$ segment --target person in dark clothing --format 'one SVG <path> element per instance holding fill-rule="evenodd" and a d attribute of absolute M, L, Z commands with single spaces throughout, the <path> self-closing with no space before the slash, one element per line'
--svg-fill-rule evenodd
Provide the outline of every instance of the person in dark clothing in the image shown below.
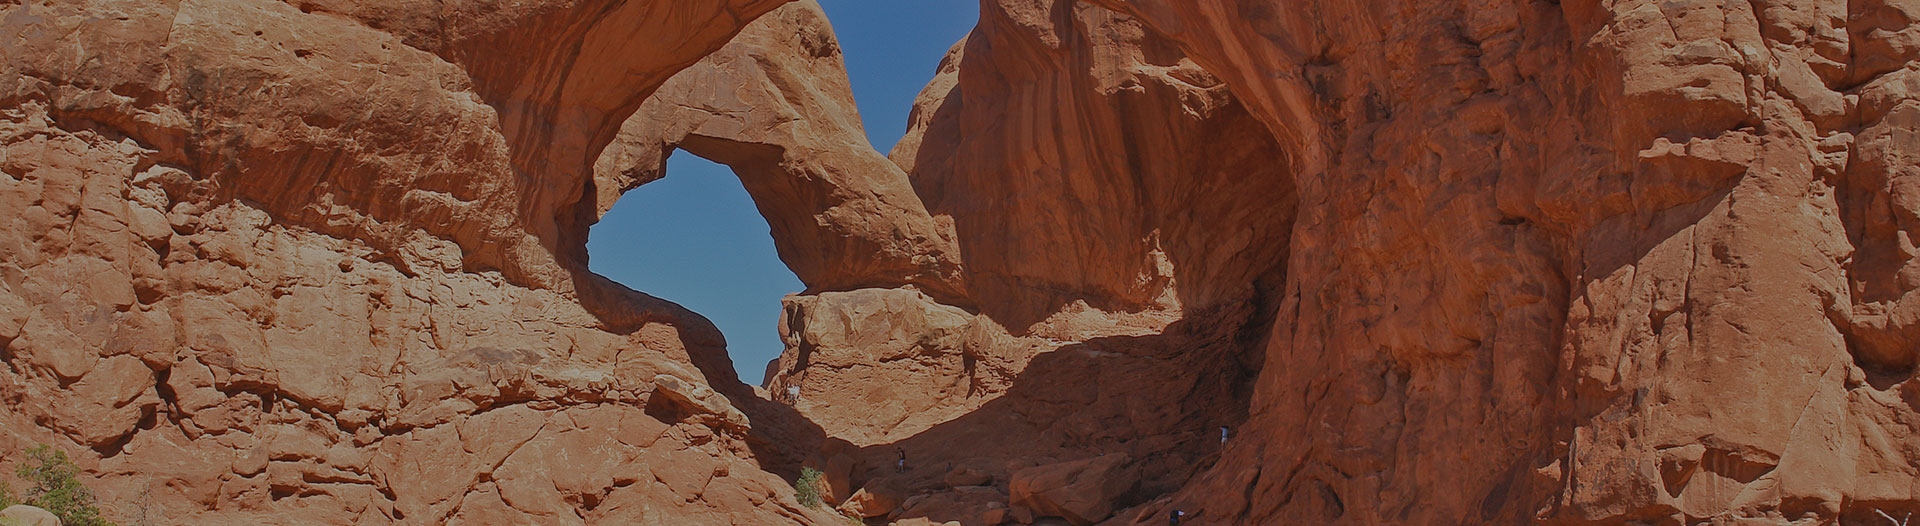
<path fill-rule="evenodd" d="M 895 448 L 898 456 L 896 472 L 905 472 L 906 456 L 903 449 L 899 448 Z"/>
<path fill-rule="evenodd" d="M 1169 522 L 1170 526 L 1179 526 L 1181 519 L 1185 514 L 1183 511 L 1177 509 L 1169 512 Z"/>

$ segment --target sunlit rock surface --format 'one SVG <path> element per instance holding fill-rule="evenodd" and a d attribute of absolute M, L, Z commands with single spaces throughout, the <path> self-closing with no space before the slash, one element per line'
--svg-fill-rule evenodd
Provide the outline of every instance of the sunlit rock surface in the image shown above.
<path fill-rule="evenodd" d="M 815 3 L 550 0 L 512 3 L 216 0 L 0 3 L 0 211 L 0 456 L 43 442 L 73 453 L 118 517 L 141 510 L 192 524 L 840 524 L 844 512 L 898 525 L 1048 520 L 1161 525 L 1177 509 L 1193 524 L 1878 524 L 1920 509 L 1920 316 L 1915 178 L 1920 175 L 1920 4 L 1902 0 L 1716 1 L 985 0 L 980 25 L 948 54 L 917 103 L 909 135 L 885 158 L 866 144 L 833 34 Z M 722 337 L 700 316 L 586 272 L 585 231 L 623 193 L 658 178 L 676 149 L 731 165 L 772 227 L 777 248 L 809 289 L 783 301 L 783 353 L 758 391 L 735 380 Z M 799 506 L 789 483 L 803 466 L 822 469 L 828 510 Z"/>

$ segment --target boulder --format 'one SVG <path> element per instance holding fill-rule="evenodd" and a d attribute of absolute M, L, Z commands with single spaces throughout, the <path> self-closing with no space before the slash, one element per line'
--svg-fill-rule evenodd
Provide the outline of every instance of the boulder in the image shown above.
<path fill-rule="evenodd" d="M 53 513 L 41 508 L 25 505 L 13 505 L 0 510 L 0 518 L 12 522 L 7 526 L 61 526 L 61 522 Z"/>
<path fill-rule="evenodd" d="M 895 478 L 884 478 L 870 481 L 846 499 L 837 509 L 845 515 L 863 518 L 869 518 L 887 516 L 903 506 L 908 492 L 906 482 Z"/>
<path fill-rule="evenodd" d="M 1030 509 L 1035 516 L 1060 517 L 1076 525 L 1091 525 L 1109 517 L 1116 507 L 1116 501 L 1136 487 L 1138 475 L 1130 464 L 1131 459 L 1123 453 L 1025 468 L 1014 473 L 1011 480 L 1011 502 L 1014 507 Z"/>
<path fill-rule="evenodd" d="M 846 452 L 836 452 L 823 458 L 816 457 L 807 462 L 808 467 L 812 467 L 822 472 L 821 487 L 822 495 L 829 504 L 836 504 L 846 501 L 856 489 L 851 486 L 851 476 L 856 460 Z"/>
<path fill-rule="evenodd" d="M 862 488 L 851 496 L 836 509 L 846 515 L 862 518 L 869 518 L 886 516 L 902 502 L 897 495 L 882 491 L 871 491 L 867 488 Z"/>
<path fill-rule="evenodd" d="M 748 429 L 749 425 L 747 417 L 730 403 L 725 397 L 706 386 L 685 380 L 670 374 L 659 374 L 654 377 L 655 395 L 692 413 L 714 416 L 728 427 L 740 430 Z"/>
<path fill-rule="evenodd" d="M 936 522 L 926 518 L 911 518 L 894 522 L 892 526 L 961 526 L 962 522 L 956 521 Z"/>
<path fill-rule="evenodd" d="M 949 487 L 984 486 L 992 483 L 992 476 L 988 473 L 970 466 L 958 466 L 944 476 L 943 480 Z"/>
<path fill-rule="evenodd" d="M 992 487 L 980 486 L 963 486 L 952 490 L 916 495 L 905 502 L 901 507 L 899 518 L 923 518 L 936 523 L 955 521 L 968 525 L 985 524 L 994 524 L 1004 520 L 1007 496 Z"/>
<path fill-rule="evenodd" d="M 981 512 L 980 517 L 982 523 L 990 526 L 1002 524 L 1006 521 L 1008 514 L 1008 509 L 1003 505 L 995 507 L 991 506 Z"/>

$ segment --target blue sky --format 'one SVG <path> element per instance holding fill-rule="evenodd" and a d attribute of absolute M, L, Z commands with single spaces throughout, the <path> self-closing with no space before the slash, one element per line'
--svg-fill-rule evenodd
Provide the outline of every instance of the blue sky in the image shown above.
<path fill-rule="evenodd" d="M 730 169 L 680 151 L 669 158 L 666 178 L 628 192 L 589 234 L 590 269 L 637 290 L 681 304 L 713 321 L 726 335 L 734 364 L 743 382 L 759 384 L 766 364 L 783 349 L 777 333 L 780 297 L 805 288 L 776 256 L 768 226 Z M 911 105 L 920 90 L 931 80 L 943 53 L 971 29 L 978 17 L 978 0 L 821 0 L 841 42 L 857 102 L 870 140 L 884 154 L 904 134 Z"/>

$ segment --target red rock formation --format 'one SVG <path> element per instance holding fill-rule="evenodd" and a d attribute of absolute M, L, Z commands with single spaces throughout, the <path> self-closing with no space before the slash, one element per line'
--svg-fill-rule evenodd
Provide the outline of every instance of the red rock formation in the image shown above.
<path fill-rule="evenodd" d="M 937 218 L 955 223 L 971 307 L 967 312 L 908 292 L 871 290 L 788 298 L 782 328 L 789 345 L 768 385 L 803 387 L 800 409 L 834 436 L 865 447 L 899 442 L 931 465 L 967 457 L 975 443 L 992 443 L 1001 460 L 1036 462 L 1116 451 L 1115 441 L 1148 438 L 1117 449 L 1152 464 L 1150 486 L 1163 487 L 1204 453 L 1205 431 L 1233 417 L 1245 402 L 1219 403 L 1244 392 L 1254 366 L 1242 363 L 1235 332 L 1266 309 L 1255 282 L 1278 280 L 1294 203 L 1276 162 L 1281 151 L 1220 83 L 1138 22 L 1096 6 L 1062 3 L 1041 10 L 989 9 L 973 35 L 950 53 L 916 111 L 913 127 L 894 153 Z M 1166 407 L 1164 414 L 1142 415 L 1134 393 L 1153 393 Z M 873 447 L 867 465 L 887 466 L 892 448 Z M 1175 347 L 1191 350 L 1191 361 L 1165 360 Z M 1207 312 L 1178 327 L 1168 327 L 1186 312 Z M 1004 483 L 1010 471 L 1003 465 L 984 468 Z M 1047 381 L 1042 375 L 1070 373 L 1075 381 Z M 1218 224 L 1262 225 L 1248 228 L 1213 228 Z"/>
<path fill-rule="evenodd" d="M 1100 516 L 1178 487 L 1217 451 L 1216 426 L 1241 421 L 1259 356 L 1246 350 L 1259 342 L 1280 279 L 1295 205 L 1277 144 L 1217 80 L 1144 25 L 1110 10 L 1067 2 L 1037 6 L 1008 2 L 990 6 L 971 37 L 951 52 L 916 110 L 912 129 L 894 153 L 937 218 L 956 225 L 966 287 L 975 310 L 965 311 L 901 291 L 869 290 L 788 298 L 783 326 L 788 345 L 769 386 L 801 386 L 800 410 L 832 436 L 865 448 L 854 481 L 881 481 L 905 494 L 894 518 L 979 523 L 988 502 L 1007 510 L 1016 471 L 1118 453 L 1141 483 L 1075 503 L 1074 510 L 1104 509 Z M 962 490 L 945 483 L 948 474 L 983 474 L 992 487 Z M 892 474 L 894 447 L 904 448 L 911 460 L 906 474 Z"/>
<path fill-rule="evenodd" d="M 1920 314 L 1911 237 L 1920 115 L 1920 6 L 1906 0 L 1722 1 L 991 0 L 973 34 L 947 57 L 890 164 L 864 143 L 832 35 L 812 3 L 549 0 L 512 3 L 198 0 L 153 3 L 0 3 L 0 211 L 0 452 L 48 441 L 75 453 L 111 503 L 158 502 L 160 516 L 183 522 L 772 524 L 841 521 L 797 504 L 781 476 L 802 463 L 823 468 L 844 511 L 903 524 L 986 523 L 1053 515 L 1080 523 L 1149 524 L 1180 508 L 1197 524 L 1862 524 L 1920 509 Z M 732 165 L 772 225 L 781 254 L 810 288 L 785 302 L 788 352 L 772 365 L 771 390 L 802 389 L 793 409 L 757 398 L 733 378 L 720 335 L 696 315 L 585 272 L 584 231 L 620 194 L 661 176 L 662 159 L 677 148 Z"/>
<path fill-rule="evenodd" d="M 1273 267 L 1254 253 L 1223 258 L 1226 272 L 1172 262 L 1164 274 L 1087 272 L 1073 254 L 1129 267 L 1140 227 L 1180 223 L 1083 211 L 1081 201 L 1125 212 L 1125 189 L 1184 182 L 1200 163 L 1159 172 L 1113 161 L 1142 150 L 1087 140 L 1114 132 L 1095 84 L 1067 88 L 1055 78 L 1101 69 L 1032 59 L 1040 49 L 1080 57 L 1157 51 L 1150 45 L 1099 42 L 1098 35 L 1122 34 L 1085 3 L 1009 0 L 987 3 L 982 23 L 917 109 L 921 137 L 896 152 L 936 215 L 952 215 L 975 296 L 985 312 L 1020 321 L 1047 317 L 1060 302 L 1017 299 L 1072 294 L 1108 311 L 1135 308 L 1151 293 L 1112 285 L 1166 282 L 1184 299 L 1188 291 L 1244 286 L 1264 268 L 1283 268 L 1285 277 L 1250 282 L 1279 305 L 1253 363 L 1263 363 L 1239 438 L 1182 489 L 1118 520 L 1150 523 L 1175 506 L 1210 524 L 1694 523 L 1871 522 L 1875 511 L 1920 508 L 1920 424 L 1908 308 L 1901 178 L 1909 137 L 1918 7 L 1902 2 L 1345 2 L 1103 0 L 1095 3 L 1135 17 L 1224 84 L 1277 143 L 1271 175 L 1248 175 L 1239 193 L 1299 202 L 1276 213 L 1249 213 L 1247 203 L 1184 201 L 1183 213 L 1221 213 L 1235 221 L 1197 220 L 1200 232 L 1282 230 L 1284 265 Z M 994 223 L 1024 214 L 977 213 L 1033 198 L 1081 225 Z M 1257 142 L 1212 140 L 1215 157 L 1258 149 Z M 1029 168 L 968 173 L 960 157 Z M 1232 323 L 1196 309 L 1183 300 L 1183 322 Z M 1003 178 L 1054 192 L 993 193 Z M 1152 122 L 1178 99 L 1161 93 L 1162 109 L 1116 122 Z M 1081 157 L 1135 169 L 1114 172 Z M 1045 119 L 1057 107 L 1079 119 Z M 1181 148 L 1143 148 L 1176 158 Z M 1211 239 L 1203 247 L 1245 246 Z M 1161 247 L 1180 239 L 1161 230 Z"/>
<path fill-rule="evenodd" d="M 581 244 L 593 215 L 592 164 L 629 114 L 673 74 L 721 47 L 749 21 L 783 4 L 776 0 L 683 3 L 647 1 L 427 2 L 251 1 L 101 2 L 0 3 L 0 65 L 0 239 L 1 453 L 47 442 L 75 454 L 116 518 L 143 512 L 170 522 L 382 524 L 504 523 L 763 524 L 838 521 L 830 512 L 800 508 L 787 484 L 756 461 L 765 442 L 750 420 L 767 407 L 734 379 L 718 332 L 697 315 L 587 274 Z"/>
<path fill-rule="evenodd" d="M 823 14 L 812 1 L 767 16 L 722 49 L 671 79 L 630 118 L 595 167 L 593 218 L 609 209 L 623 192 L 665 176 L 665 158 L 678 148 L 731 166 L 770 225 L 779 255 L 807 286 L 809 293 L 910 285 L 952 302 L 962 301 L 951 227 L 935 223 L 908 183 L 904 172 L 867 144 L 838 45 Z"/>
<path fill-rule="evenodd" d="M 895 149 L 894 158 L 911 171 L 916 188 L 935 214 L 955 221 L 970 288 L 983 311 L 1019 333 L 1079 300 L 1103 311 L 1200 309 L 1252 296 L 1253 282 L 1276 272 L 1284 256 L 1294 204 L 1278 148 L 1219 81 L 1138 22 L 1089 4 L 1069 2 L 990 2 L 977 29 L 943 62 L 941 76 L 921 95 L 908 136 Z M 1060 339 L 1081 339 L 1087 336 L 1062 334 Z"/>
<path fill-rule="evenodd" d="M 1010 483 L 1011 501 L 1016 513 L 1060 517 L 1075 525 L 1088 525 L 1098 523 L 1111 515 L 1117 502 L 1137 484 L 1137 475 L 1130 471 L 1130 459 L 1124 455 L 1113 455 L 1027 468 L 1015 472 Z"/>

